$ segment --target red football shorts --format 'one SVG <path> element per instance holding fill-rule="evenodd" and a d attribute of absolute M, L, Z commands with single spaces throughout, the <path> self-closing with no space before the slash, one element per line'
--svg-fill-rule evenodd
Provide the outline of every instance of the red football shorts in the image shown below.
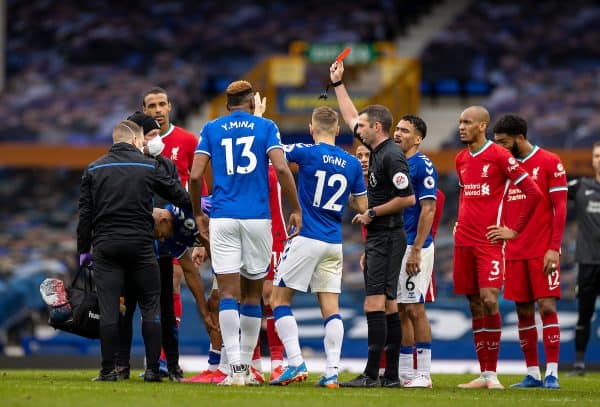
<path fill-rule="evenodd" d="M 501 289 L 504 277 L 504 258 L 502 246 L 455 246 L 454 251 L 454 268 L 453 277 L 455 294 L 468 295 L 478 295 L 480 288 L 496 288 Z"/>
<path fill-rule="evenodd" d="M 283 253 L 283 247 L 282 250 L 278 251 L 273 251 L 272 254 L 270 266 L 266 278 L 268 280 L 272 280 L 274 279 L 275 271 L 280 261 L 281 257 Z"/>
<path fill-rule="evenodd" d="M 517 302 L 532 302 L 541 298 L 547 298 L 551 297 L 560 298 L 560 265 L 557 265 L 556 271 L 550 275 L 546 275 L 543 268 L 544 262 L 544 257 L 535 257 L 537 258 L 514 260 L 506 260 L 505 285 L 504 298 Z"/>

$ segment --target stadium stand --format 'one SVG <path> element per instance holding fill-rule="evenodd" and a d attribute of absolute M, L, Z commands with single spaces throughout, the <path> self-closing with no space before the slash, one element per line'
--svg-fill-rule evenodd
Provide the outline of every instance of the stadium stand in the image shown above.
<path fill-rule="evenodd" d="M 233 3 L 217 2 L 176 1 L 149 3 L 138 1 L 123 2 L 114 0 L 100 2 L 91 0 L 72 2 L 50 1 L 9 1 L 7 11 L 7 84 L 0 97 L 0 141 L 42 141 L 48 143 L 90 144 L 108 142 L 113 122 L 139 107 L 141 92 L 157 84 L 168 89 L 174 108 L 172 119 L 179 123 L 229 82 L 247 71 L 263 57 L 276 53 L 287 53 L 289 43 L 294 40 L 329 42 L 363 41 L 367 42 L 395 38 L 406 24 L 428 9 L 435 1 L 419 2 L 413 5 L 398 0 L 381 3 L 375 0 L 355 2 L 332 1 L 327 8 L 317 7 L 319 0 L 298 2 L 280 0 L 263 4 L 245 0 Z M 310 17 L 306 18 L 306 9 L 311 9 Z M 329 11 L 332 7 L 337 11 L 333 16 Z"/>
<path fill-rule="evenodd" d="M 471 2 L 467 9 L 435 37 L 422 54 L 423 78 L 423 90 L 430 95 L 490 95 L 485 103 L 493 117 L 509 112 L 518 112 L 530 122 L 530 139 L 546 147 L 588 147 L 600 137 L 600 120 L 597 113 L 600 108 L 600 71 L 598 62 L 600 58 L 600 31 L 594 28 L 600 24 L 600 7 L 593 2 L 581 0 L 569 1 L 569 7 L 564 7 L 564 2 L 558 1 L 537 2 L 532 0 L 514 1 L 484 1 Z M 447 144 L 458 145 L 458 137 L 453 137 Z"/>

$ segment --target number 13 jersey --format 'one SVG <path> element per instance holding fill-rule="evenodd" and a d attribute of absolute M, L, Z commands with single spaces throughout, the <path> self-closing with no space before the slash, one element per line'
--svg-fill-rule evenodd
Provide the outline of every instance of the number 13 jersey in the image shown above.
<path fill-rule="evenodd" d="M 279 131 L 275 123 L 271 120 L 259 117 L 240 111 L 235 111 L 230 114 L 216 119 L 207 123 L 201 131 L 199 143 L 195 153 L 208 155 L 212 160 L 213 182 L 213 197 L 211 213 L 211 218 L 253 219 L 270 219 L 268 175 L 268 152 L 276 148 L 282 148 Z"/>

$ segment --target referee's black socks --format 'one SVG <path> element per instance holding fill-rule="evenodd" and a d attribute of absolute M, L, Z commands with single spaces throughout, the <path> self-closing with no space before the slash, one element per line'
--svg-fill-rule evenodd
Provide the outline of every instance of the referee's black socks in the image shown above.
<path fill-rule="evenodd" d="M 387 325 L 387 335 L 385 344 L 386 366 L 384 375 L 387 379 L 398 380 L 400 347 L 402 338 L 401 323 L 398 312 L 397 312 L 386 315 Z"/>
<path fill-rule="evenodd" d="M 379 367 L 382 353 L 388 337 L 386 315 L 384 311 L 374 311 L 372 312 L 367 312 L 366 314 L 368 329 L 368 358 L 366 367 L 364 373 L 372 379 L 378 379 Z M 396 371 L 398 367 L 398 362 L 396 359 Z"/>

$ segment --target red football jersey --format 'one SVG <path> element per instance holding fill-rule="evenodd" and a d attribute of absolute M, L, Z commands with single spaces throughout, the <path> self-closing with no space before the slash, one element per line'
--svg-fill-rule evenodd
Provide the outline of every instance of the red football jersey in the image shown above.
<path fill-rule="evenodd" d="M 508 189 L 509 181 L 513 181 L 516 186 L 529 175 L 526 172 L 508 150 L 487 140 L 483 147 L 473 153 L 467 148 L 459 152 L 456 158 L 456 170 L 459 181 L 460 191 L 458 217 L 454 239 L 456 246 L 470 246 L 493 245 L 486 237 L 488 226 L 501 224 L 504 196 Z M 503 243 L 498 241 L 497 246 Z"/>
<path fill-rule="evenodd" d="M 269 165 L 269 198 L 272 222 L 272 233 L 273 241 L 272 250 L 275 252 L 279 252 L 283 251 L 284 245 L 287 238 L 287 233 L 284 219 L 282 211 L 281 198 L 281 187 L 279 183 L 275 168 L 271 165 Z"/>
<path fill-rule="evenodd" d="M 546 252 L 550 248 L 553 229 L 554 209 L 551 194 L 562 191 L 566 203 L 568 189 L 565 169 L 557 155 L 535 146 L 532 151 L 525 157 L 518 160 L 541 190 L 542 196 L 525 227 L 515 240 L 508 240 L 505 253 L 507 260 L 527 259 L 537 257 L 543 257 Z M 519 213 L 524 203 L 527 198 L 516 185 L 511 184 L 505 200 L 506 208 L 504 218 L 506 225 L 512 229 L 517 222 Z M 558 250 L 561 248 L 556 246 L 553 250 Z"/>
<path fill-rule="evenodd" d="M 160 136 L 165 146 L 161 154 L 171 160 L 176 166 L 182 185 L 188 190 L 188 182 L 194 158 L 196 148 L 198 143 L 198 139 L 195 135 L 180 127 L 175 126 L 171 123 L 168 130 Z M 206 182 L 203 177 L 202 192 L 202 197 L 209 194 Z"/>

